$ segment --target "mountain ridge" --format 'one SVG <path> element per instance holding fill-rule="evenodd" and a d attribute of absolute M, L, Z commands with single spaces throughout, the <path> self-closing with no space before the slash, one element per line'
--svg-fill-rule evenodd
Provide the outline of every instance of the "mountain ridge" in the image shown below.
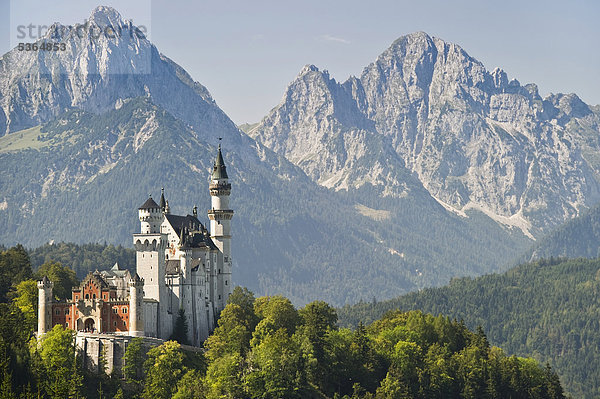
<path fill-rule="evenodd" d="M 521 228 L 529 236 L 536 237 L 600 201 L 599 162 L 591 155 L 600 149 L 592 137 L 600 132 L 600 114 L 573 94 L 540 97 L 535 84 L 522 85 L 515 79 L 509 81 L 505 72 L 498 68 L 491 72 L 457 45 L 418 32 L 398 39 L 372 63 L 365 67 L 360 77 L 351 77 L 341 84 L 313 65 L 305 66 L 288 87 L 281 102 L 248 134 L 298 165 L 318 184 L 339 190 L 362 185 L 365 181 L 344 179 L 371 140 L 383 140 L 400 158 L 396 164 L 416 176 L 431 195 L 443 205 L 459 212 L 472 208 L 480 209 L 499 222 Z M 376 164 L 361 164 L 363 175 L 378 175 Z M 393 187 L 398 181 L 387 178 L 386 185 Z M 337 151 L 328 148 L 334 141 Z"/>

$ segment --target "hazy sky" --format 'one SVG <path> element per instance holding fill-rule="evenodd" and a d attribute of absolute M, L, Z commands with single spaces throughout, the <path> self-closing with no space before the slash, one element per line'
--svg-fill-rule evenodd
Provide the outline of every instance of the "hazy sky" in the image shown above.
<path fill-rule="evenodd" d="M 523 84 L 531 82 L 537 83 L 543 96 L 553 92 L 575 92 L 589 104 L 600 104 L 600 0 L 555 1 L 517 0 L 487 1 L 483 0 L 357 1 L 350 0 L 254 1 L 215 0 L 211 1 L 171 0 L 166 1 L 103 1 L 115 8 L 126 18 L 148 27 L 149 35 L 160 51 L 182 66 L 198 81 L 207 87 L 221 108 L 237 123 L 258 121 L 280 101 L 287 85 L 307 63 L 329 71 L 336 80 L 343 81 L 351 75 L 357 75 L 398 37 L 417 30 L 458 44 L 490 70 L 499 66 Z M 22 23 L 47 24 L 57 21 L 66 24 L 82 22 L 99 2 L 95 1 L 0 0 L 0 36 L 0 53 L 7 52 L 14 44 L 15 26 Z"/>

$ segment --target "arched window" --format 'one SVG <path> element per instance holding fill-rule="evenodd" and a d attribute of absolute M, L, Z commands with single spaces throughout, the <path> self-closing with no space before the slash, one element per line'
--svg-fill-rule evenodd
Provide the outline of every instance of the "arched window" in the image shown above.
<path fill-rule="evenodd" d="M 96 295 L 95 292 L 93 295 L 93 299 L 96 299 Z"/>
<path fill-rule="evenodd" d="M 89 294 L 85 294 L 85 299 L 89 299 Z"/>

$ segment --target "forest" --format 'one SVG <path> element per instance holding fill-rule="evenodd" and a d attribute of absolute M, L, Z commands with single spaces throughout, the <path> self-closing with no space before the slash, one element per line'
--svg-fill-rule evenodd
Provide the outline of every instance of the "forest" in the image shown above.
<path fill-rule="evenodd" d="M 379 302 L 364 302 L 338 309 L 341 326 L 353 326 L 360 322 L 369 323 L 383 316 L 386 312 L 398 309 L 405 311 L 418 310 L 434 314 L 443 314 L 463 321 L 469 327 L 483 326 L 492 345 L 498 345 L 511 354 L 531 355 L 543 364 L 547 362 L 556 369 L 567 392 L 578 398 L 600 398 L 600 350 L 600 307 L 598 301 L 600 290 L 600 260 L 551 258 L 521 265 L 502 274 L 493 274 L 475 278 L 454 279 L 448 286 L 427 289 L 402 296 L 392 300 Z"/>
<path fill-rule="evenodd" d="M 28 253 L 21 245 L 0 251 L 0 397 L 7 398 L 305 398 L 565 398 L 558 376 L 549 365 L 542 366 L 534 359 L 506 355 L 500 348 L 490 345 L 483 329 L 469 330 L 463 322 L 443 316 L 435 316 L 417 311 L 393 311 L 367 325 L 360 323 L 353 329 L 339 327 L 337 310 L 323 301 L 315 301 L 297 309 L 285 296 L 256 297 L 248 289 L 236 287 L 218 321 L 218 326 L 200 352 L 184 350 L 186 323 L 185 314 L 180 314 L 173 339 L 153 348 L 144 347 L 140 340 L 133 340 L 125 352 L 125 366 L 109 375 L 89 372 L 82 368 L 72 331 L 56 326 L 38 342 L 34 336 L 37 297 L 34 293 L 36 279 L 46 275 L 54 282 L 57 299 L 64 298 L 72 286 L 78 283 L 75 272 L 50 259 L 34 272 Z"/>

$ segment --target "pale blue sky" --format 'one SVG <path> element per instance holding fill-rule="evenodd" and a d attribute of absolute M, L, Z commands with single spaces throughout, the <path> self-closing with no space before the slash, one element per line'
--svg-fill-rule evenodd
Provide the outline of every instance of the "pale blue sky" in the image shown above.
<path fill-rule="evenodd" d="M 262 1 L 212 0 L 208 1 L 172 0 L 167 1 L 129 0 L 99 2 L 84 0 L 63 1 L 21 0 L 0 0 L 0 33 L 5 40 L 0 40 L 0 52 L 4 54 L 10 47 L 10 40 L 15 34 L 15 25 L 25 21 L 36 24 L 49 24 L 55 21 L 70 24 L 83 21 L 98 4 L 114 6 L 126 18 L 148 26 L 151 39 L 161 51 L 185 68 L 193 78 L 206 86 L 222 109 L 237 123 L 258 121 L 279 102 L 287 85 L 305 64 L 314 64 L 321 69 L 327 69 L 336 80 L 343 81 L 350 75 L 357 75 L 399 36 L 416 31 L 422 31 L 460 45 L 472 56 L 482 61 L 489 71 L 498 66 L 523 84 L 531 82 L 537 83 L 543 96 L 551 92 L 575 92 L 589 104 L 600 104 L 600 2 L 593 0 L 558 1 L 524 0 L 485 1 L 481 0 L 361 1 L 346 0 Z"/>

